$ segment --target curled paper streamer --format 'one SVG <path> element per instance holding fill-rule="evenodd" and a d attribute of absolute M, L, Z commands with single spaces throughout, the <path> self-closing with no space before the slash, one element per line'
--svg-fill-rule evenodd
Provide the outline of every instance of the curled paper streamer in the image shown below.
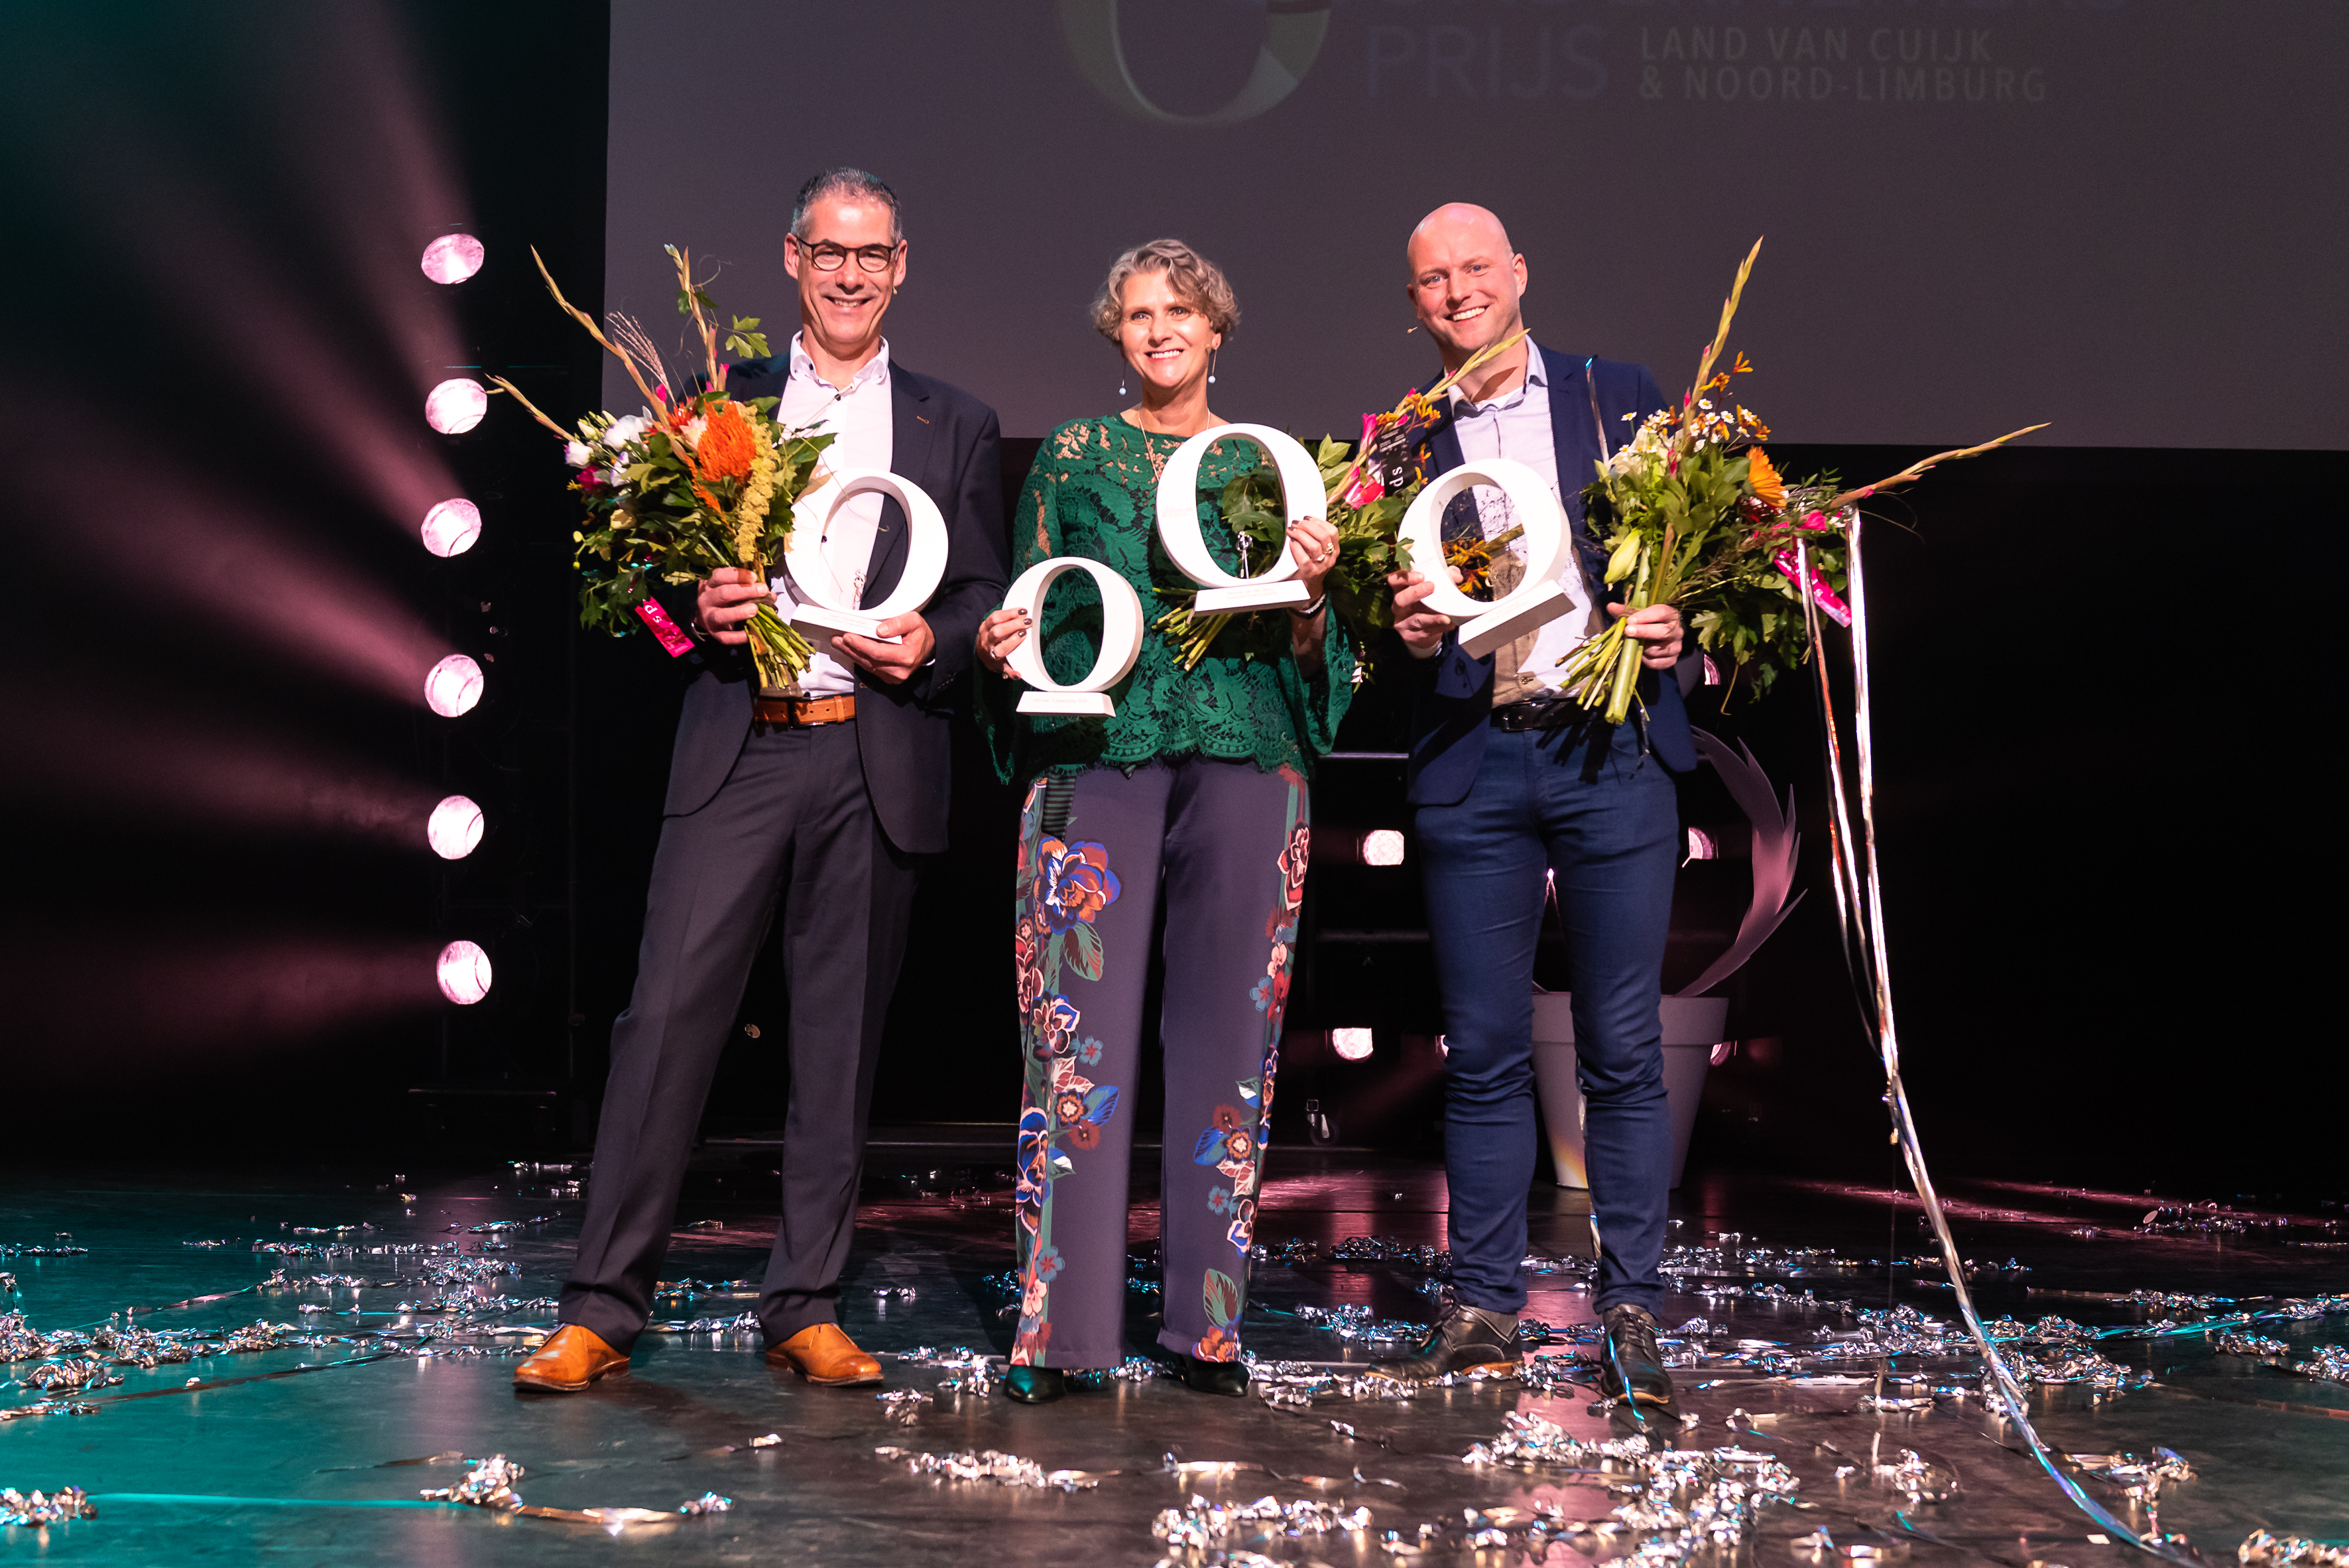
<path fill-rule="evenodd" d="M 875 1457 L 905 1466 L 912 1473 L 935 1475 L 956 1480 L 984 1481 L 1014 1488 L 1071 1491 L 1096 1489 L 1103 1477 L 1123 1473 L 1117 1470 L 1091 1471 L 1068 1470 L 1047 1471 L 1034 1460 L 993 1449 L 944 1453 L 916 1452 L 891 1446 L 875 1447 Z"/>
<path fill-rule="evenodd" d="M 1306 1498 L 1284 1503 L 1270 1496 L 1247 1503 L 1216 1503 L 1195 1493 L 1184 1508 L 1162 1510 L 1152 1524 L 1152 1535 L 1177 1550 L 1207 1551 L 1255 1541 L 1268 1535 L 1290 1539 L 1366 1531 L 1371 1523 L 1371 1510 L 1359 1505 L 1350 1509 Z"/>
<path fill-rule="evenodd" d="M 710 1491 L 682 1503 L 674 1511 L 626 1507 L 604 1507 L 581 1510 L 568 1510 L 525 1504 L 514 1487 L 526 1475 L 526 1469 L 500 1453 L 478 1461 L 466 1476 L 448 1488 L 423 1490 L 419 1496 L 426 1501 L 439 1501 L 558 1522 L 595 1523 L 616 1532 L 628 1524 L 674 1523 L 680 1519 L 731 1510 L 731 1500 Z"/>
<path fill-rule="evenodd" d="M 2280 1537 L 2265 1530 L 2254 1531 L 2238 1551 L 2239 1561 L 2248 1568 L 2349 1568 L 2349 1548 L 2295 1537 Z"/>
<path fill-rule="evenodd" d="M 46 1495 L 37 1490 L 26 1496 L 13 1488 L 0 1490 L 0 1524 L 44 1528 L 54 1522 L 97 1517 L 97 1511 L 81 1488 L 69 1486 Z"/>
<path fill-rule="evenodd" d="M 1872 719 L 1861 517 L 1856 511 L 1848 518 L 1847 568 L 1851 597 L 1854 709 L 1862 838 L 1855 840 L 1846 799 L 1840 739 L 1824 659 L 1816 659 L 1832 814 L 1830 843 L 1837 917 L 1855 985 L 1884 1068 L 1895 1137 L 1946 1267 L 1954 1299 L 1985 1365 L 1985 1382 L 1995 1409 L 2021 1434 L 2042 1468 L 2082 1512 L 2127 1544 L 2187 1568 L 2197 1561 L 2153 1532 L 2142 1534 L 2129 1529 L 2060 1470 L 2030 1418 L 2022 1386 L 1976 1313 L 1963 1262 L 1927 1165 L 1902 1078 L 1890 980 L 1879 867 L 1876 859 Z M 1806 593 L 1803 600 L 1812 646 L 1819 646 L 1816 595 Z M 1798 584 L 1814 578 L 1806 546 L 1797 546 Z"/>

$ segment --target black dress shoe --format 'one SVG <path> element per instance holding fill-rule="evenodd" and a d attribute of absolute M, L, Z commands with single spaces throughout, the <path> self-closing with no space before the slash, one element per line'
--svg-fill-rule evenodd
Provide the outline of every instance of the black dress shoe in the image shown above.
<path fill-rule="evenodd" d="M 1516 1315 L 1476 1308 L 1454 1300 L 1414 1357 L 1371 1367 L 1371 1375 L 1413 1382 L 1432 1380 L 1452 1373 L 1465 1373 L 1480 1368 L 1491 1375 L 1513 1375 L 1520 1368 Z"/>
<path fill-rule="evenodd" d="M 1006 1392 L 1013 1400 L 1032 1405 L 1047 1403 L 1059 1399 L 1066 1391 L 1065 1373 L 1059 1369 L 1030 1366 L 1012 1366 L 1008 1370 L 1003 1380 Z"/>
<path fill-rule="evenodd" d="M 1624 1303 L 1609 1309 L 1603 1316 L 1600 1391 L 1605 1398 L 1628 1400 L 1635 1409 L 1652 1408 L 1668 1413 L 1676 1413 L 1675 1391 L 1656 1341 L 1656 1320 L 1643 1308 Z"/>
<path fill-rule="evenodd" d="M 1196 1391 L 1235 1397 L 1244 1397 L 1248 1391 L 1249 1377 L 1246 1365 L 1239 1361 L 1209 1361 L 1185 1355 L 1179 1358 L 1179 1375 L 1186 1385 Z"/>

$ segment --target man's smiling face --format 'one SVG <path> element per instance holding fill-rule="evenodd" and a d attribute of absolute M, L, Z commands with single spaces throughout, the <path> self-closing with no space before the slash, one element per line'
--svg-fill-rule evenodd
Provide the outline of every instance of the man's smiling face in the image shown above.
<path fill-rule="evenodd" d="M 905 273 L 907 249 L 898 245 L 885 270 L 877 273 L 865 270 L 854 253 L 863 250 L 889 250 L 892 246 L 892 213 L 883 201 L 864 198 L 832 196 L 815 201 L 806 211 L 804 242 L 795 237 L 786 247 L 786 268 L 799 286 L 802 329 L 812 334 L 834 356 L 853 363 L 868 356 L 878 347 L 883 319 Z M 829 272 L 815 265 L 814 251 L 821 246 L 850 252 Z"/>
<path fill-rule="evenodd" d="M 1500 220 L 1485 209 L 1464 203 L 1448 205 L 1430 213 L 1413 232 L 1407 250 L 1409 274 L 1407 294 L 1420 321 L 1437 343 L 1447 365 L 1455 365 L 1479 350 L 1520 330 L 1520 301 L 1527 284 L 1523 257 L 1513 253 Z"/>

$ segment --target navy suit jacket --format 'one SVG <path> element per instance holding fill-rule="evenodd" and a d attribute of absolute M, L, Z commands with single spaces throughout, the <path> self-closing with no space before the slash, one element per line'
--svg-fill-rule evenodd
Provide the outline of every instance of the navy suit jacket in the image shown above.
<path fill-rule="evenodd" d="M 1586 579 L 1606 603 L 1620 601 L 1620 587 L 1602 584 L 1606 559 L 1585 524 L 1581 490 L 1595 478 L 1602 424 L 1609 451 L 1630 441 L 1639 424 L 1665 403 L 1646 366 L 1554 353 L 1536 346 L 1545 359 L 1558 488 Z M 1465 799 L 1477 776 L 1488 730 L 1494 677 L 1493 656 L 1472 660 L 1460 646 L 1455 634 L 1448 634 L 1435 656 L 1418 660 L 1401 649 L 1387 664 L 1411 667 L 1414 677 L 1406 796 L 1413 805 L 1451 805 Z M 1697 764 L 1683 702 L 1683 683 L 1700 666 L 1692 641 L 1675 680 L 1659 679 L 1655 671 L 1642 671 L 1639 687 L 1649 748 L 1674 771 L 1692 771 Z M 1461 467 L 1464 458 L 1456 432 L 1446 419 L 1429 439 L 1434 474 Z"/>
<path fill-rule="evenodd" d="M 875 682 L 856 670 L 856 728 L 866 789 L 885 834 L 900 851 L 923 854 L 947 849 L 952 689 L 974 663 L 977 627 L 1006 593 L 1009 555 L 1000 474 L 999 424 L 995 411 L 961 389 L 908 370 L 893 360 L 890 374 L 894 416 L 891 470 L 917 483 L 937 505 L 948 531 L 949 550 L 941 584 L 923 612 L 936 640 L 932 661 L 899 685 Z M 747 651 L 701 640 L 688 657 L 698 668 L 687 692 L 677 735 L 665 810 L 671 815 L 693 813 L 716 797 L 750 734 L 757 680 Z M 905 568 L 909 536 L 904 510 L 885 497 L 862 603 L 877 603 L 895 588 Z M 789 374 L 787 356 L 738 364 L 729 373 L 728 392 L 739 400 L 781 395 Z M 692 625 L 694 586 L 662 592 L 679 624 Z"/>

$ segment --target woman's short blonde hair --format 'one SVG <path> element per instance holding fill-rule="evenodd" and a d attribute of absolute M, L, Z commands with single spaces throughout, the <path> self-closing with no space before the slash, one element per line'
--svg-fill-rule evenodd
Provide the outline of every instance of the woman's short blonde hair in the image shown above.
<path fill-rule="evenodd" d="M 1181 240 L 1164 238 L 1132 248 L 1116 258 L 1092 305 L 1093 324 L 1104 338 L 1116 342 L 1123 312 L 1123 290 L 1128 280 L 1140 272 L 1152 271 L 1165 273 L 1174 294 L 1205 315 L 1215 331 L 1228 337 L 1240 317 L 1231 285 L 1221 270 Z"/>

